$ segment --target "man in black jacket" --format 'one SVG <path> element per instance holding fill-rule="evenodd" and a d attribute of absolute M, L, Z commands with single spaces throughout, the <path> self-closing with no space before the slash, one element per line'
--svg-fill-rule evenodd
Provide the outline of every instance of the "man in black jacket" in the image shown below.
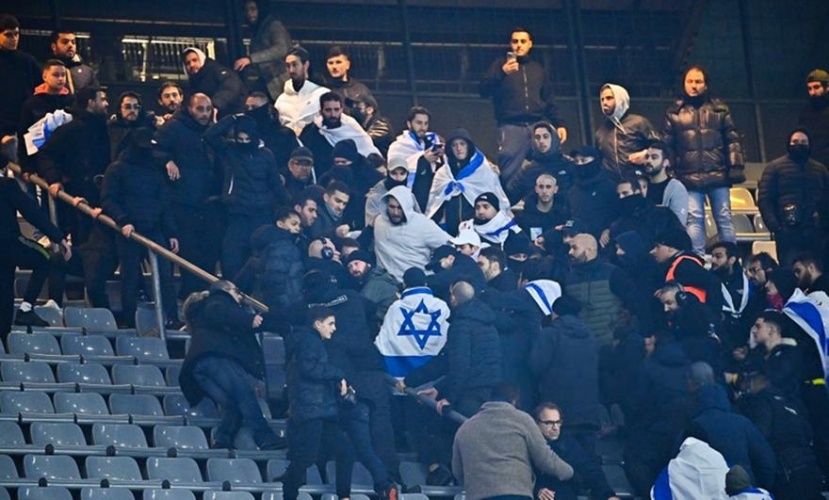
<path fill-rule="evenodd" d="M 506 266 L 506 257 L 501 249 L 491 246 L 481 250 L 478 256 L 477 262 L 482 271 L 487 282 L 487 289 L 499 292 L 517 291 L 518 277 L 510 268 Z"/>
<path fill-rule="evenodd" d="M 217 429 L 212 447 L 224 449 L 232 448 L 236 433 L 243 424 L 251 429 L 257 446 L 263 450 L 277 449 L 280 445 L 279 440 L 264 418 L 249 380 L 251 376 L 262 381 L 265 375 L 263 354 L 255 333 L 262 323 L 262 316 L 252 313 L 241 302 L 242 294 L 232 283 L 223 280 L 213 284 L 209 293 L 195 294 L 185 302 L 184 313 L 192 340 L 186 355 L 179 378 L 180 388 L 192 407 L 207 396 L 223 408 L 223 418 Z"/>
<path fill-rule="evenodd" d="M 568 193 L 568 203 L 572 217 L 582 227 L 581 232 L 592 234 L 603 247 L 610 242 L 610 225 L 619 212 L 619 203 L 615 184 L 610 177 L 610 174 L 601 167 L 601 153 L 598 149 L 587 146 L 580 149 L 575 157 L 576 166 L 574 170 L 575 183 Z"/>
<path fill-rule="evenodd" d="M 812 147 L 814 159 L 825 165 L 829 164 L 829 72 L 822 69 L 815 69 L 806 76 L 806 84 L 808 95 L 808 101 L 801 110 L 799 120 L 800 125 L 811 131 L 813 143 Z"/>
<path fill-rule="evenodd" d="M 131 91 L 121 93 L 118 99 L 118 110 L 109 120 L 107 125 L 110 142 L 110 152 L 111 162 L 116 161 L 120 153 L 126 148 L 130 134 L 139 127 L 155 129 L 157 123 L 154 113 L 145 111 L 140 94 Z"/>
<path fill-rule="evenodd" d="M 561 142 L 566 142 L 567 132 L 559 118 L 553 98 L 552 86 L 545 67 L 528 56 L 533 45 L 531 34 L 525 28 L 514 28 L 511 33 L 510 50 L 505 57 L 500 57 L 493 62 L 480 84 L 479 90 L 482 97 L 493 99 L 496 120 L 500 129 L 499 139 L 499 156 L 498 160 L 502 179 L 509 180 L 516 172 L 530 151 L 532 142 L 532 124 L 543 119 L 549 120 L 555 127 Z"/>
<path fill-rule="evenodd" d="M 829 171 L 826 166 L 810 158 L 812 138 L 805 129 L 796 129 L 789 135 L 787 143 L 787 154 L 774 160 L 766 166 L 758 185 L 758 204 L 764 223 L 774 235 L 780 263 L 785 266 L 791 265 L 794 258 L 799 252 L 808 251 L 816 254 L 820 254 L 829 219 L 827 204 L 829 200 Z"/>
<path fill-rule="evenodd" d="M 255 257 L 251 257 L 246 267 L 254 273 L 253 291 L 270 308 L 277 310 L 284 309 L 302 300 L 302 285 L 305 268 L 302 253 L 297 245 L 298 236 L 301 230 L 300 216 L 291 207 L 283 207 L 277 210 L 275 225 L 265 225 L 256 230 L 251 239 L 251 243 Z M 239 274 L 245 274 L 243 269 Z"/>
<path fill-rule="evenodd" d="M 607 118 L 595 131 L 595 143 L 602 152 L 603 158 L 603 166 L 617 181 L 624 177 L 632 174 L 632 170 L 645 163 L 645 152 L 651 141 L 658 138 L 658 134 L 646 117 L 629 112 L 630 97 L 626 89 L 618 85 L 608 83 L 602 86 L 599 97 L 602 111 Z"/>
<path fill-rule="evenodd" d="M 138 289 L 142 274 L 140 266 L 145 252 L 142 246 L 129 240 L 130 235 L 136 231 L 163 247 L 169 247 L 174 253 L 178 251 L 177 229 L 170 207 L 169 190 L 163 172 L 153 160 L 151 142 L 154 130 L 150 128 L 137 128 L 126 138 L 127 144 L 118 161 L 111 164 L 104 177 L 102 193 L 104 212 L 115 220 L 121 227 L 122 238 L 116 241 L 121 266 L 123 315 L 122 323 L 128 327 L 134 327 Z M 177 303 L 172 278 L 171 264 L 165 259 L 158 258 L 158 263 L 161 286 L 161 299 L 167 318 L 167 328 L 176 329 L 181 326 L 178 316 Z"/>
<path fill-rule="evenodd" d="M 214 169 L 213 156 L 201 136 L 213 120 L 213 106 L 209 97 L 197 92 L 189 98 L 186 106 L 177 111 L 155 134 L 154 156 L 165 168 L 171 185 L 172 209 L 179 232 L 180 253 L 183 258 L 208 271 L 213 271 L 220 254 L 222 235 L 222 212 L 218 202 L 222 177 Z M 206 288 L 201 280 L 187 273 L 182 273 L 179 298 L 186 298 L 190 293 Z"/>
<path fill-rule="evenodd" d="M 731 215 L 729 186 L 745 182 L 743 149 L 740 135 L 733 122 L 729 107 L 722 100 L 712 97 L 709 92 L 707 75 L 698 65 L 688 69 L 684 77 L 684 94 L 666 112 L 663 139 L 674 152 L 677 160 L 673 166 L 676 177 L 684 183 L 689 193 L 689 203 L 687 228 L 692 241 L 694 253 L 702 255 L 705 249 L 704 202 L 707 195 L 711 203 L 713 215 L 721 241 L 736 241 Z"/>
<path fill-rule="evenodd" d="M 209 96 L 220 117 L 242 112 L 244 111 L 244 103 L 247 93 L 247 89 L 242 81 L 235 72 L 221 65 L 214 60 L 207 57 L 203 51 L 194 47 L 187 47 L 182 54 L 184 69 L 189 78 L 190 91 L 194 94 L 201 93 Z"/>
<path fill-rule="evenodd" d="M 280 171 L 286 168 L 290 155 L 300 145 L 293 131 L 280 123 L 277 112 L 267 95 L 261 92 L 250 92 L 245 101 L 246 114 L 256 121 L 261 138 L 267 148 L 273 153 Z"/>
<path fill-rule="evenodd" d="M 14 16 L 7 14 L 0 14 L 0 74 L 5 75 L 4 83 L 0 88 L 0 148 L 0 157 L 4 156 L 8 159 L 15 160 L 15 135 L 17 131 L 23 103 L 32 95 L 33 90 L 41 81 L 41 69 L 35 59 L 29 54 L 18 49 L 20 37 L 20 23 Z"/>
<path fill-rule="evenodd" d="M 532 124 L 532 149 L 516 173 L 506 186 L 506 191 L 511 201 L 515 203 L 531 193 L 533 185 L 540 174 L 551 174 L 555 179 L 562 199 L 566 200 L 570 189 L 573 183 L 574 165 L 571 158 L 563 154 L 560 141 L 553 125 L 545 120 Z"/>
<path fill-rule="evenodd" d="M 74 94 L 88 87 L 96 87 L 100 85 L 95 71 L 92 67 L 84 63 L 77 49 L 76 35 L 72 31 L 60 30 L 51 32 L 51 45 L 52 56 L 62 61 L 66 66 L 68 71 L 67 78 L 67 86 L 71 94 Z"/>

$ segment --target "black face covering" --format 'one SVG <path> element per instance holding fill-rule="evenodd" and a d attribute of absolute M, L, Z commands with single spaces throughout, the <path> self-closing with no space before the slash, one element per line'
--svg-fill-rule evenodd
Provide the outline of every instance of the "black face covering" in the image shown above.
<path fill-rule="evenodd" d="M 645 198 L 639 194 L 634 194 L 620 199 L 620 207 L 622 212 L 626 215 L 632 215 L 634 214 L 645 205 Z"/>
<path fill-rule="evenodd" d="M 811 151 L 810 146 L 803 144 L 797 144 L 791 145 L 791 144 L 787 146 L 788 153 L 791 159 L 798 163 L 805 163 L 809 159 Z"/>
<path fill-rule="evenodd" d="M 271 118 L 271 109 L 269 105 L 265 105 L 258 108 L 247 111 L 246 114 L 255 120 L 259 124 L 267 123 Z"/>
<path fill-rule="evenodd" d="M 384 185 L 389 191 L 395 187 L 400 186 L 405 186 L 407 182 L 405 178 L 401 181 L 396 181 L 388 175 L 384 180 Z"/>
<path fill-rule="evenodd" d="M 358 123 L 362 125 L 364 123 L 366 116 L 364 112 L 357 108 L 352 108 L 349 113 Z"/>
<path fill-rule="evenodd" d="M 597 159 L 587 164 L 581 165 L 577 165 L 575 172 L 575 176 L 579 179 L 583 180 L 590 179 L 594 177 L 599 173 L 601 166 L 600 162 Z"/>
<path fill-rule="evenodd" d="M 259 145 L 257 140 L 257 142 L 242 143 L 236 143 L 235 145 L 236 149 L 243 153 L 248 154 L 255 152 L 258 148 Z"/>

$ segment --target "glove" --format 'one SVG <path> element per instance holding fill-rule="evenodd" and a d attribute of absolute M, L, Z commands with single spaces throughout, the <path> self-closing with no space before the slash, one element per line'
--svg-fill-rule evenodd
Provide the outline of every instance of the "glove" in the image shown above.
<path fill-rule="evenodd" d="M 736 165 L 730 167 L 728 171 L 728 177 L 731 184 L 734 185 L 740 184 L 746 181 L 746 178 L 743 165 Z"/>

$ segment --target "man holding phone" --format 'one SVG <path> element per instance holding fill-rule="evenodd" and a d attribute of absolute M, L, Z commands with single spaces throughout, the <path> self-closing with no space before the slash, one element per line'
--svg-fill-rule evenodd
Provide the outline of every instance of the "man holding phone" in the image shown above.
<path fill-rule="evenodd" d="M 502 180 L 506 182 L 516 173 L 532 147 L 532 124 L 541 120 L 548 120 L 553 124 L 562 143 L 567 140 L 567 132 L 558 115 L 551 84 L 545 68 L 539 62 L 532 60 L 529 54 L 533 45 L 531 34 L 525 28 L 514 28 L 511 35 L 510 50 L 505 56 L 495 60 L 481 82 L 479 90 L 482 97 L 492 98 L 499 130 L 499 155 L 498 160 Z"/>

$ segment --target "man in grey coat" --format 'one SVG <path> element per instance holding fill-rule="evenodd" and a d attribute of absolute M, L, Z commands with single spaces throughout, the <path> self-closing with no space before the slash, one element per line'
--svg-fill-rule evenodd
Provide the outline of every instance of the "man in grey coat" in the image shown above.
<path fill-rule="evenodd" d="M 267 11 L 268 3 L 257 0 L 246 0 L 244 5 L 246 23 L 251 29 L 250 55 L 235 60 L 233 68 L 236 72 L 243 72 L 257 79 L 267 90 L 274 101 L 281 93 L 288 75 L 284 60 L 293 43 L 290 33 L 278 19 Z M 258 87 L 249 83 L 249 88 Z M 243 76 L 243 81 L 248 79 Z"/>
<path fill-rule="evenodd" d="M 501 384 L 493 392 L 493 398 L 482 406 L 478 413 L 462 424 L 455 437 L 453 448 L 452 470 L 459 483 L 465 485 L 466 500 L 476 500 L 506 496 L 533 499 L 534 478 L 533 467 L 562 481 L 573 477 L 573 469 L 548 447 L 544 437 L 531 416 L 513 407 L 518 399 L 518 390 L 507 384 Z"/>

